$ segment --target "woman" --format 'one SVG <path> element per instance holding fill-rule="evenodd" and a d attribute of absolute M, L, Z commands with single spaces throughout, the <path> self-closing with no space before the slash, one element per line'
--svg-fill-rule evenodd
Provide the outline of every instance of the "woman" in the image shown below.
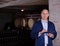
<path fill-rule="evenodd" d="M 52 22 L 48 20 L 49 14 L 48 10 L 47 9 L 43 9 L 41 12 L 41 20 L 35 23 L 32 29 L 31 34 L 31 36 L 34 40 L 35 38 L 35 46 L 53 46 L 52 42 L 53 38 L 54 40 L 57 35 L 57 33 L 55 29 L 54 23 L 52 23 Z"/>

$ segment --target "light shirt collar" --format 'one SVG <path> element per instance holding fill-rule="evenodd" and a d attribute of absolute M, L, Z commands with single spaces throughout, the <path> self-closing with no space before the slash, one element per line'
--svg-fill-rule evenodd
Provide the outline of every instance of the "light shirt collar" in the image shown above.
<path fill-rule="evenodd" d="M 42 22 L 48 23 L 48 20 L 45 20 L 41 19 Z"/>

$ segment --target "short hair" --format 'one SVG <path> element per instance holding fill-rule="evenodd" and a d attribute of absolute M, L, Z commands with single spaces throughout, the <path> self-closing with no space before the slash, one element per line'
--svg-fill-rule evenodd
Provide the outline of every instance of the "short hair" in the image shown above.
<path fill-rule="evenodd" d="M 48 10 L 49 13 L 49 10 L 47 9 L 42 9 L 41 12 L 44 10 Z"/>

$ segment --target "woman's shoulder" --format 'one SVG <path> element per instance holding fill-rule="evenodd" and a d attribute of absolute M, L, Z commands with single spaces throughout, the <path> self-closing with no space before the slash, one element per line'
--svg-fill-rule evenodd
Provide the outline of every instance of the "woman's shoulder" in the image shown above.
<path fill-rule="evenodd" d="M 54 22 L 50 21 L 48 21 L 51 25 L 55 25 Z"/>

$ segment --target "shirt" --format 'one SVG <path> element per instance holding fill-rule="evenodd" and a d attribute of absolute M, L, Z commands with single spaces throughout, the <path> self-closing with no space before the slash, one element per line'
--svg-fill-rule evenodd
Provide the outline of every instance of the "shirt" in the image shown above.
<path fill-rule="evenodd" d="M 44 29 L 48 31 L 48 21 L 46 20 L 41 20 L 43 26 L 43 30 Z M 48 37 L 46 33 L 44 35 L 44 41 L 45 39 L 44 43 L 45 41 L 45 46 L 47 46 L 48 42 Z"/>
<path fill-rule="evenodd" d="M 48 28 L 48 21 L 46 20 L 41 20 L 43 28 L 43 29 L 47 30 Z"/>
<path fill-rule="evenodd" d="M 47 30 L 48 28 L 48 21 L 44 20 L 41 19 L 42 24 L 43 28 L 43 29 Z M 42 34 L 38 33 L 38 37 Z"/>
<path fill-rule="evenodd" d="M 44 29 L 48 31 L 48 21 L 46 20 L 41 20 L 43 28 Z M 45 42 L 44 40 L 45 46 L 48 44 L 48 38 L 47 33 L 44 33 L 44 38 Z M 39 32 L 38 36 L 42 35 L 40 34 Z"/>

